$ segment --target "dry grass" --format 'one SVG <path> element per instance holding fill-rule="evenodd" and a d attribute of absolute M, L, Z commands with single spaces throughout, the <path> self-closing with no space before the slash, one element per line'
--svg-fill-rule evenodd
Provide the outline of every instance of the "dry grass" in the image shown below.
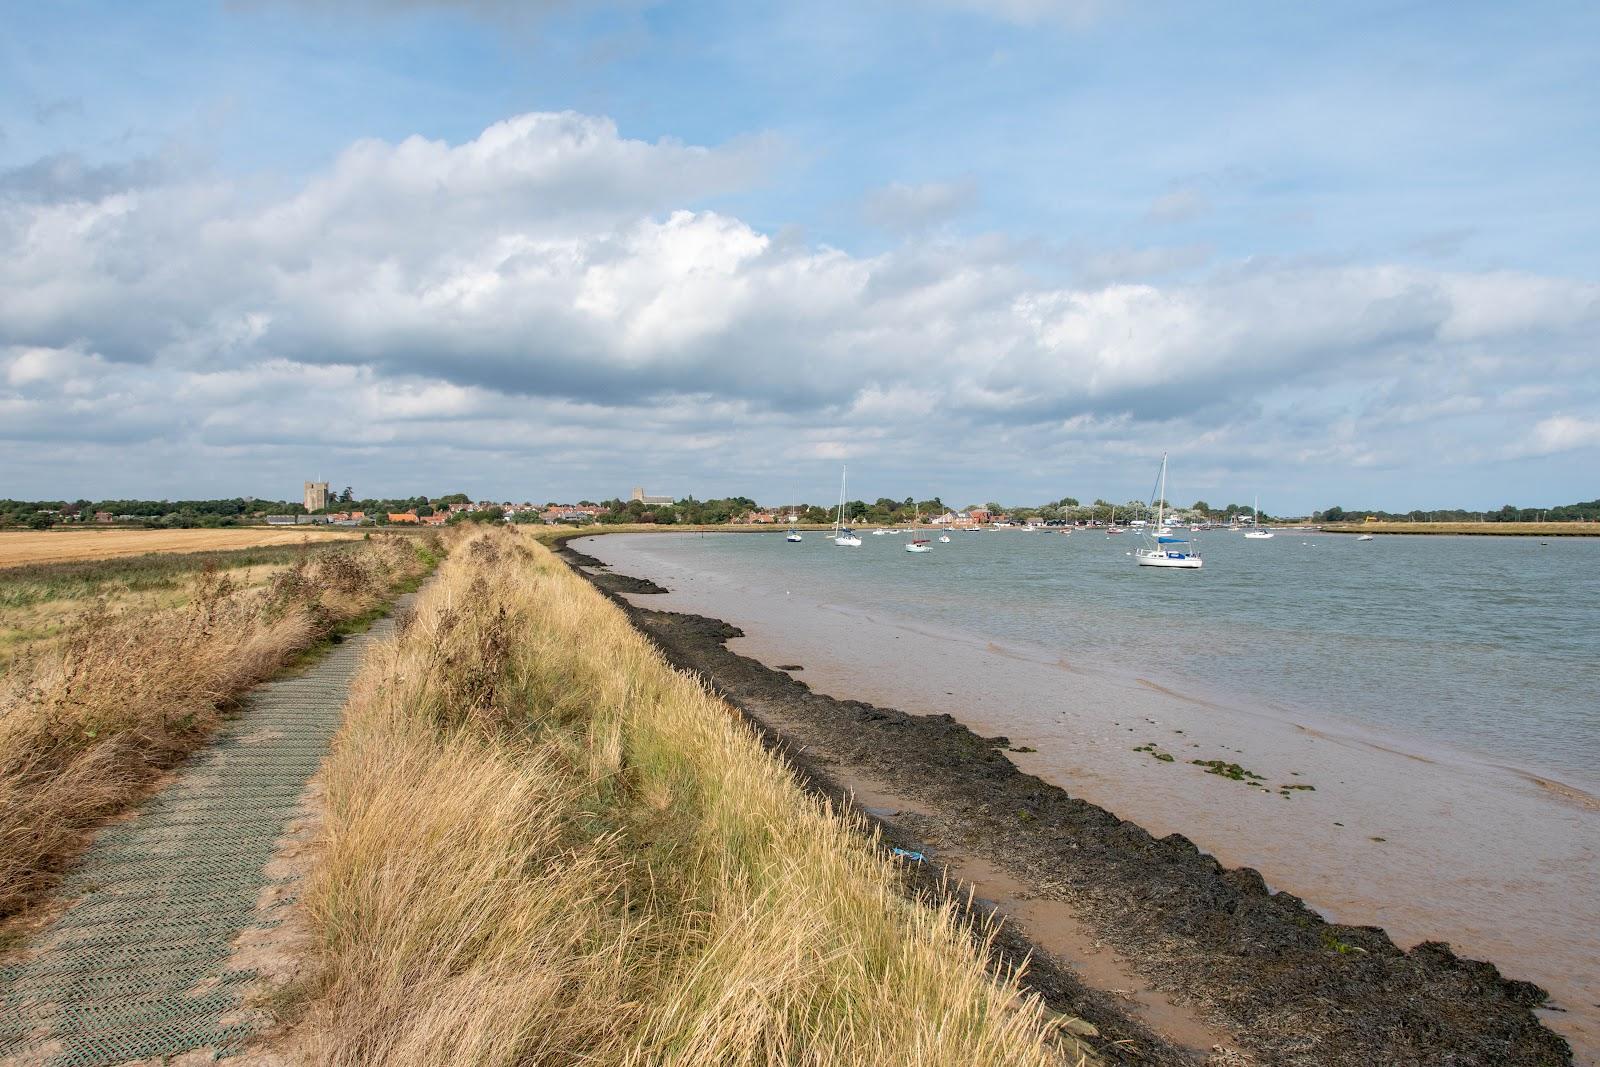
<path fill-rule="evenodd" d="M 306 896 L 320 956 L 301 1037 L 306 1058 L 327 1064 L 1058 1064 L 1077 1061 L 1076 1048 L 1010 974 L 989 974 L 987 946 L 948 909 L 907 898 L 897 873 L 865 828 L 806 792 L 731 711 L 694 680 L 671 669 L 616 609 L 525 535 L 484 531 L 448 561 L 398 635 L 375 649 L 356 684 L 343 733 L 326 768 L 326 840 Z"/>
<path fill-rule="evenodd" d="M 295 544 L 214 551 L 152 553 L 103 559 L 17 565 L 0 571 L 0 675 L 5 674 L 14 660 L 38 654 L 59 640 L 86 611 L 106 607 L 128 612 L 176 608 L 188 603 L 207 570 L 223 571 L 238 589 L 260 588 L 302 556 L 332 551 L 348 551 L 348 541 L 307 538 Z"/>
<path fill-rule="evenodd" d="M 110 558 L 156 552 L 192 552 L 236 549 L 261 546 L 297 544 L 309 536 L 319 539 L 348 540 L 362 538 L 362 532 L 347 529 L 331 530 L 298 526 L 294 527 L 256 527 L 184 530 L 96 529 L 33 531 L 0 531 L 0 569 L 27 564 Z"/>
<path fill-rule="evenodd" d="M 303 558 L 277 573 L 263 590 L 240 590 L 222 570 L 205 570 L 183 607 L 155 611 L 115 609 L 99 601 L 72 623 L 55 646 L 11 669 L 0 689 L 0 917 L 20 910 L 48 889 L 91 825 L 128 804 L 162 771 L 205 740 L 228 702 L 339 628 L 360 620 L 391 596 L 397 585 L 422 574 L 432 562 L 412 539 L 378 538 L 343 551 Z"/>

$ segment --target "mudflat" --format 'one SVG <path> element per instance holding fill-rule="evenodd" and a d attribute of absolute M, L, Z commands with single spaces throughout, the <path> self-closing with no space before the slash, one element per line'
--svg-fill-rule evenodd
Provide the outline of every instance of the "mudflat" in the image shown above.
<path fill-rule="evenodd" d="M 676 666 L 701 673 L 822 789 L 870 798 L 865 804 L 893 843 L 974 880 L 980 894 L 1025 908 L 1003 908 L 1032 937 L 1028 912 L 1059 904 L 1077 927 L 1074 938 L 1037 943 L 1045 980 L 1074 967 L 1092 984 L 1097 968 L 1074 958 L 1074 946 L 1105 947 L 1150 989 L 1142 1010 L 1137 998 L 1121 997 L 1129 1025 L 1111 1057 L 1115 1062 L 1201 1062 L 1217 1054 L 1196 1046 L 1212 1033 L 1246 1057 L 1232 1062 L 1335 1065 L 1400 1064 L 1570 1064 L 1572 1051 L 1533 1014 L 1547 997 L 1537 985 L 1504 978 L 1492 964 L 1460 958 L 1439 941 L 1402 950 L 1379 928 L 1328 923 L 1291 893 L 1272 892 L 1253 868 L 1226 868 L 1178 833 L 1162 838 L 1018 769 L 1006 756 L 1007 739 L 981 737 L 948 715 L 919 715 L 814 693 L 802 681 L 725 648 L 741 631 L 716 619 L 633 607 L 621 595 L 662 591 L 662 587 L 602 571 L 590 578 L 615 598 Z M 567 549 L 568 562 L 591 569 L 601 562 Z M 1155 1035 L 1141 1044 L 1136 1032 L 1145 1024 Z"/>

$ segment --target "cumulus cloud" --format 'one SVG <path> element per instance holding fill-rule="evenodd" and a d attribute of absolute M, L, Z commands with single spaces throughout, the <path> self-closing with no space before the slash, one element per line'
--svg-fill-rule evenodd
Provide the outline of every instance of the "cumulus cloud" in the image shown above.
<path fill-rule="evenodd" d="M 1538 419 L 1540 399 L 1516 392 L 1558 375 L 1569 415 L 1528 432 L 1543 449 L 1593 447 L 1599 398 L 1591 340 L 1600 324 L 1600 285 L 1524 274 L 1444 272 L 1395 266 L 1237 262 L 1173 284 L 1116 277 L 1065 285 L 1033 276 L 1001 247 L 914 238 L 878 257 L 780 239 L 702 204 L 761 175 L 775 148 L 761 140 L 711 147 L 627 139 L 605 118 L 564 113 L 516 116 L 464 143 L 359 141 L 301 186 L 272 197 L 222 179 L 70 182 L 49 197 L 0 192 L 0 440 L 23 450 L 53 441 L 52 456 L 29 464 L 92 463 L 83 449 L 101 446 L 148 458 L 222 456 L 235 470 L 335 450 L 357 469 L 382 469 L 384 450 L 509 471 L 533 452 L 577 478 L 626 463 L 638 478 L 714 467 L 722 479 L 769 479 L 800 457 L 908 456 L 953 431 L 984 433 L 986 449 L 941 460 L 955 473 L 1080 465 L 1091 440 L 1101 463 L 1148 447 L 1152 432 L 1243 463 L 1283 455 L 1290 439 L 1300 462 L 1371 468 L 1415 458 L 1403 427 L 1443 419 Z M 899 187 L 901 218 L 935 218 L 973 194 L 941 186 Z M 783 448 L 740 447 L 779 434 Z"/>

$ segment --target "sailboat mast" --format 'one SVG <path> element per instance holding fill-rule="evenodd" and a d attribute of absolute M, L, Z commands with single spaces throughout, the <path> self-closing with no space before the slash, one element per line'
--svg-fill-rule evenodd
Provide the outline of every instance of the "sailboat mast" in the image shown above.
<path fill-rule="evenodd" d="M 1163 452 L 1163 456 L 1158 497 L 1158 521 L 1157 525 L 1158 533 L 1163 524 L 1164 504 L 1167 463 L 1167 453 Z"/>
<path fill-rule="evenodd" d="M 845 504 L 846 488 L 847 465 L 843 465 L 841 472 L 841 488 L 837 519 L 835 526 L 836 533 L 843 528 L 843 509 Z"/>

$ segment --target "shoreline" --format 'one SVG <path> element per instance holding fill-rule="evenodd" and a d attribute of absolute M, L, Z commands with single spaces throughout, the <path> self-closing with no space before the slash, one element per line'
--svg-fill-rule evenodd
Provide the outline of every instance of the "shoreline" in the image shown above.
<path fill-rule="evenodd" d="M 1459 1063 L 1556 1064 L 1572 1062 L 1565 1043 L 1533 1015 L 1546 996 L 1531 983 L 1503 978 L 1493 965 L 1461 959 L 1437 941 L 1402 952 L 1381 929 L 1329 923 L 1291 893 L 1273 893 L 1253 868 L 1226 869 L 1178 833 L 1157 839 L 1140 827 L 1022 771 L 1003 753 L 1005 738 L 982 738 L 947 715 L 920 716 L 814 693 L 806 684 L 725 647 L 741 631 L 717 620 L 632 606 L 622 595 L 665 591 L 658 585 L 607 572 L 580 571 L 619 604 L 676 666 L 698 672 L 804 766 L 864 796 L 879 795 L 885 803 L 866 805 L 893 839 L 974 880 L 1031 934 L 1042 920 L 1024 913 L 1065 909 L 1082 922 L 1089 946 L 1108 945 L 1114 962 L 1139 973 L 1149 987 L 1143 1018 L 1167 1008 L 1166 1029 L 1188 1027 L 1193 1050 L 1194 1022 L 1232 1036 L 1266 1062 L 1305 1063 L 1437 1062 L 1446 1051 Z M 557 551 L 575 568 L 606 566 L 562 543 Z"/>

